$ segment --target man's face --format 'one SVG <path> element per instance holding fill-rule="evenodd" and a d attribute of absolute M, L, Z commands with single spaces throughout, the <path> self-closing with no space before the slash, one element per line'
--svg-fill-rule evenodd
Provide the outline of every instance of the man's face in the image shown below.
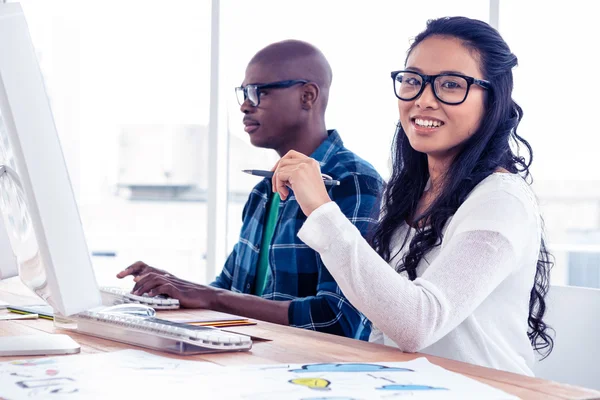
<path fill-rule="evenodd" d="M 259 90 L 260 100 L 258 106 L 254 107 L 248 99 L 239 108 L 244 114 L 243 122 L 245 126 L 245 131 L 249 134 L 251 143 L 255 146 L 264 148 L 277 149 L 285 147 L 286 142 L 293 139 L 301 123 L 301 107 L 302 85 L 296 85 L 286 88 L 264 89 Z M 252 84 L 266 84 L 289 79 L 270 68 L 259 63 L 253 63 L 248 65 L 242 87 Z"/>

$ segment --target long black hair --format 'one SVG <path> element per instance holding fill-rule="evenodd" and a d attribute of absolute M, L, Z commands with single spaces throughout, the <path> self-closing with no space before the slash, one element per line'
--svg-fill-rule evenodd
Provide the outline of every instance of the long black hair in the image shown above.
<path fill-rule="evenodd" d="M 427 155 L 412 148 L 402 127 L 399 122 L 392 149 L 393 172 L 383 197 L 383 214 L 378 226 L 371 236 L 371 244 L 388 263 L 395 255 L 390 253 L 393 234 L 403 222 L 415 217 L 416 234 L 408 245 L 408 250 L 397 266 L 398 271 L 406 271 L 410 280 L 416 279 L 416 269 L 421 259 L 433 248 L 441 244 L 444 226 L 477 184 L 500 168 L 529 179 L 529 169 L 533 156 L 531 147 L 528 142 L 517 134 L 517 128 L 523 116 L 522 108 L 512 99 L 513 79 L 512 68 L 517 65 L 517 58 L 497 31 L 484 22 L 463 17 L 448 17 L 428 21 L 426 29 L 417 36 L 408 51 L 408 56 L 424 40 L 432 36 L 458 38 L 466 48 L 478 56 L 483 78 L 491 82 L 492 90 L 488 91 L 482 121 L 478 129 L 466 142 L 443 177 L 443 189 L 428 209 L 422 215 L 416 216 L 417 207 L 429 177 Z M 548 291 L 550 270 L 553 264 L 542 235 L 534 285 L 530 293 L 528 326 L 528 336 L 535 350 L 546 355 L 552 351 L 553 340 L 548 331 L 549 327 L 543 321 L 546 305 L 544 299 Z M 521 146 L 528 155 L 527 159 L 519 154 Z"/>

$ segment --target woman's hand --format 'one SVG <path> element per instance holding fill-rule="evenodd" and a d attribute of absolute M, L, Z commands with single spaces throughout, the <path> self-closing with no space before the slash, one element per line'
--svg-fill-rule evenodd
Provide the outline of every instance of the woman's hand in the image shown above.
<path fill-rule="evenodd" d="M 326 189 L 321 175 L 319 163 L 313 159 L 291 149 L 284 157 L 282 157 L 274 167 L 274 174 L 272 180 L 273 191 L 278 193 L 283 201 L 288 197 L 290 187 L 294 192 L 295 198 L 305 215 L 308 216 L 317 208 L 326 203 L 331 201 Z"/>

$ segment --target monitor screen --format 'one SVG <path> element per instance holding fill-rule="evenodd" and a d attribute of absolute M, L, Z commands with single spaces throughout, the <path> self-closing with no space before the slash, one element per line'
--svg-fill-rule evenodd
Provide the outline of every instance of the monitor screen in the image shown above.
<path fill-rule="evenodd" d="M 101 305 L 101 297 L 95 278 L 80 218 L 44 84 L 23 11 L 18 3 L 0 4 L 0 210 L 13 252 L 18 262 L 20 279 L 31 289 L 50 304 L 57 313 L 69 316 Z"/>
<path fill-rule="evenodd" d="M 3 219 L 0 218 L 0 280 L 5 279 L 16 276 L 18 273 L 16 257 L 15 256 L 12 249 L 9 237 L 6 230 Z M 2 201 L 2 197 L 0 197 L 0 202 Z"/>

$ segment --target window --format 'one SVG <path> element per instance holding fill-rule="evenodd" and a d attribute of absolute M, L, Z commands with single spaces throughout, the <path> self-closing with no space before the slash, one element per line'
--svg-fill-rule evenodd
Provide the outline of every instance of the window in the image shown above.
<path fill-rule="evenodd" d="M 597 164 L 597 149 L 593 144 L 600 131 L 593 116 L 600 107 L 600 99 L 597 94 L 595 73 L 600 65 L 591 49 L 597 48 L 598 31 L 593 4 L 578 0 L 567 3 L 563 2 L 544 3 L 543 7 L 534 2 L 500 1 L 499 30 L 519 59 L 519 67 L 515 69 L 515 99 L 524 108 L 524 117 L 518 132 L 531 143 L 534 151 L 532 170 L 535 191 L 540 201 L 550 248 L 556 259 L 552 280 L 552 284 L 569 284 L 598 287 L 600 244 L 600 171 Z"/>
<path fill-rule="evenodd" d="M 210 75 L 210 2 L 176 0 L 166 3 L 125 0 L 81 4 L 79 0 L 22 0 L 44 76 L 80 211 L 99 284 L 131 286 L 131 282 L 116 281 L 115 273 L 138 259 L 167 270 L 183 278 L 204 281 L 204 257 L 206 250 L 206 165 Z"/>

